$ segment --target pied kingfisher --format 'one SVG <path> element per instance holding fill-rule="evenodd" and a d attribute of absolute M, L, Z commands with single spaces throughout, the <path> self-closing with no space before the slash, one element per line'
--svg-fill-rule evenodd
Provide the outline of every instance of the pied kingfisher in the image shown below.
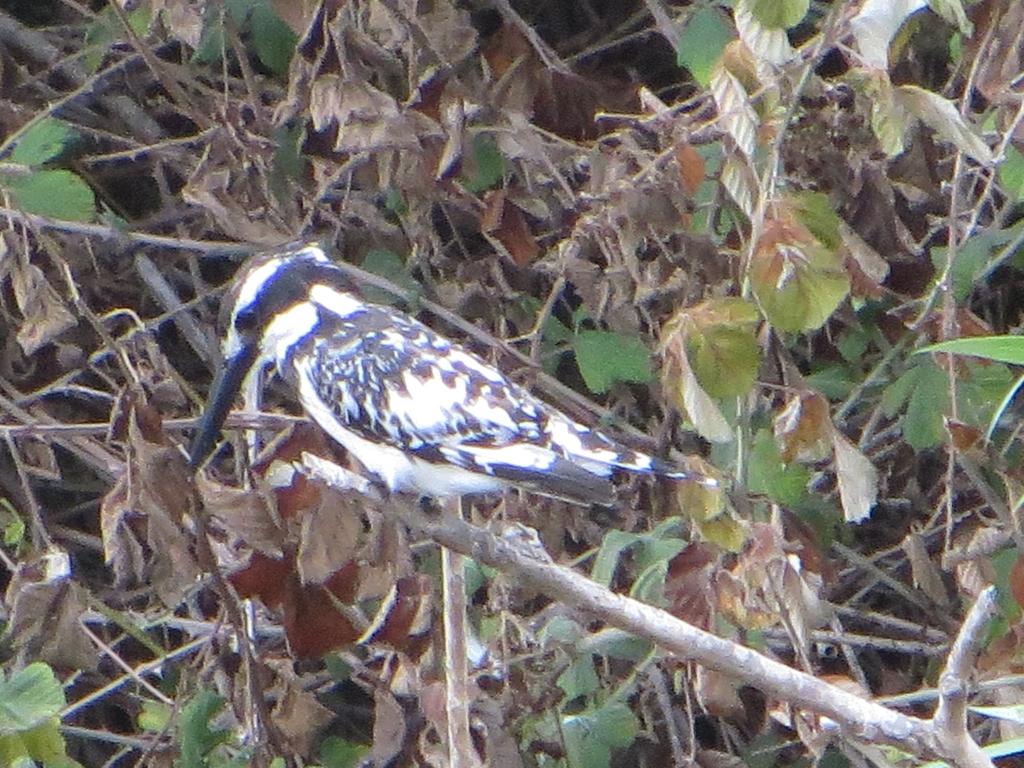
<path fill-rule="evenodd" d="M 433 498 L 499 491 L 511 486 L 580 504 L 612 504 L 614 497 L 612 471 L 622 470 L 717 486 L 717 481 L 623 447 L 608 437 L 577 423 L 510 380 L 495 367 L 404 313 L 363 301 L 346 288 L 347 278 L 315 243 L 254 256 L 240 271 L 234 288 L 224 300 L 222 315 L 228 317 L 223 357 L 190 452 L 190 465 L 196 469 L 212 452 L 227 413 L 240 388 L 253 391 L 269 364 L 295 389 L 305 413 L 390 491 Z"/>

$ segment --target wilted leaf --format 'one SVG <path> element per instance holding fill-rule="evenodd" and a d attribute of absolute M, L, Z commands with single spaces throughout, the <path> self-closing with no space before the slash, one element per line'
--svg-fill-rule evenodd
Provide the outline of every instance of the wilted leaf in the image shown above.
<path fill-rule="evenodd" d="M 774 419 L 774 434 L 781 447 L 781 459 L 788 464 L 794 461 L 817 462 L 827 457 L 832 452 L 832 434 L 833 430 L 828 403 L 820 394 L 813 392 L 803 392 L 790 399 L 786 406 Z"/>
<path fill-rule="evenodd" d="M 781 330 L 795 331 L 816 329 L 825 323 L 849 292 L 850 282 L 837 253 L 820 242 L 804 227 L 792 219 L 779 218 L 768 221 L 755 249 L 750 266 L 751 283 L 758 300 L 770 322 Z"/>
<path fill-rule="evenodd" d="M 865 241 L 845 222 L 839 221 L 839 230 L 844 252 L 847 257 L 847 266 L 851 273 L 851 290 L 856 295 L 876 298 L 881 295 L 881 287 L 890 272 L 889 265 L 876 250 Z"/>
<path fill-rule="evenodd" d="M 747 47 L 758 61 L 773 66 L 780 66 L 794 58 L 795 52 L 784 29 L 763 24 L 749 6 L 757 0 L 739 2 L 735 8 L 734 17 L 740 39 Z"/>
<path fill-rule="evenodd" d="M 883 151 L 891 157 L 903 152 L 905 145 L 905 135 L 914 121 L 902 103 L 896 99 L 893 87 L 885 72 L 867 76 L 863 86 L 865 92 L 871 104 L 871 127 Z"/>
<path fill-rule="evenodd" d="M 321 584 L 354 558 L 360 545 L 360 536 L 363 528 L 358 506 L 331 489 L 325 488 L 319 506 L 303 516 L 300 542 L 296 560 L 298 574 L 303 584 Z"/>
<path fill-rule="evenodd" d="M 705 178 L 705 159 L 691 143 L 683 141 L 677 145 L 675 151 L 675 156 L 679 169 L 684 191 L 691 196 L 696 195 Z"/>
<path fill-rule="evenodd" d="M 700 385 L 693 372 L 683 344 L 676 341 L 663 350 L 665 363 L 662 368 L 662 381 L 666 392 L 678 409 L 688 417 L 700 435 L 712 442 L 729 442 L 732 438 L 732 429 L 714 401 Z"/>
<path fill-rule="evenodd" d="M 718 110 L 718 123 L 733 139 L 740 150 L 750 159 L 754 157 L 757 141 L 758 117 L 750 101 L 750 97 L 739 78 L 723 66 L 719 66 L 714 70 L 710 83 L 710 89 L 714 97 Z"/>
<path fill-rule="evenodd" d="M 712 716 L 734 721 L 742 719 L 745 713 L 745 707 L 739 695 L 739 689 L 742 683 L 738 678 L 698 665 L 694 691 L 698 700 L 703 708 L 707 710 Z"/>
<path fill-rule="evenodd" d="M 526 266 L 533 262 L 540 253 L 540 249 L 520 208 L 509 200 L 503 190 L 489 191 L 485 196 L 485 208 L 481 220 L 481 230 L 501 243 L 518 266 Z"/>
<path fill-rule="evenodd" d="M 715 7 L 701 5 L 694 7 L 679 38 L 676 48 L 678 65 L 688 69 L 698 84 L 705 88 L 709 85 L 712 71 L 719 60 L 725 46 L 734 36 L 732 28 L 726 16 Z"/>
<path fill-rule="evenodd" d="M 950 599 L 948 594 L 939 569 L 928 554 L 923 538 L 918 530 L 912 530 L 903 540 L 902 547 L 911 565 L 913 581 L 915 588 L 919 589 L 938 606 L 950 607 Z"/>
<path fill-rule="evenodd" d="M 639 339 L 603 330 L 582 330 L 573 338 L 573 345 L 579 370 L 589 390 L 596 394 L 605 393 L 616 381 L 647 383 L 653 378 L 649 350 Z"/>
<path fill-rule="evenodd" d="M 992 152 L 982 139 L 976 135 L 960 113 L 954 103 L 934 92 L 912 85 L 902 85 L 894 88 L 894 98 L 896 103 L 937 133 L 939 137 L 949 142 L 981 164 L 991 165 L 993 161 Z"/>
<path fill-rule="evenodd" d="M 97 649 L 81 629 L 80 620 L 87 607 L 87 596 L 82 586 L 68 578 L 38 581 L 21 577 L 23 568 L 12 580 L 7 592 L 7 601 L 10 608 L 9 622 L 6 628 L 5 640 L 25 658 L 40 660 L 61 668 L 94 670 L 98 662 Z"/>
<path fill-rule="evenodd" d="M 739 396 L 748 392 L 753 383 L 760 365 L 760 350 L 754 333 L 760 318 L 754 305 L 744 299 L 732 298 L 719 298 L 679 310 L 664 326 L 662 346 L 663 355 L 678 354 L 677 347 L 683 345 L 698 382 L 713 397 Z"/>
<path fill-rule="evenodd" d="M 271 719 L 278 731 L 286 740 L 292 751 L 299 755 L 309 755 L 320 730 L 334 718 L 334 713 L 319 703 L 314 693 L 304 690 L 297 679 L 282 679 L 280 687 L 284 688 L 283 692 L 278 691 L 279 697 L 271 713 Z"/>
<path fill-rule="evenodd" d="M 239 489 L 219 484 L 201 473 L 196 476 L 196 483 L 202 499 L 203 507 L 206 513 L 217 519 L 231 537 L 258 551 L 275 556 L 281 556 L 284 534 L 272 505 L 271 494 L 255 489 Z"/>
<path fill-rule="evenodd" d="M 725 551 L 735 553 L 740 551 L 747 539 L 748 531 L 745 523 L 730 513 L 718 515 L 711 519 L 696 521 L 695 524 L 703 540 L 716 545 Z"/>
<path fill-rule="evenodd" d="M 95 217 L 95 198 L 91 189 L 81 177 L 69 170 L 59 169 L 55 170 L 36 170 L 26 176 L 18 177 L 0 177 L 0 181 L 13 197 L 17 206 L 26 212 L 68 221 L 91 222 Z"/>
<path fill-rule="evenodd" d="M 878 496 L 878 472 L 874 466 L 848 438 L 837 430 L 833 429 L 834 450 L 837 479 L 845 521 L 859 523 L 869 516 Z"/>
<path fill-rule="evenodd" d="M 925 0 L 866 0 L 861 6 L 859 12 L 851 19 L 850 24 L 858 49 L 865 64 L 880 70 L 888 70 L 889 43 L 910 14 L 925 7 Z"/>
<path fill-rule="evenodd" d="M 712 546 L 703 542 L 692 542 L 670 561 L 664 587 L 665 608 L 675 616 L 704 629 L 710 629 L 711 611 L 711 597 L 708 588 L 712 575 L 717 568 L 718 554 Z"/>
<path fill-rule="evenodd" d="M 13 259 L 11 273 L 12 285 L 17 305 L 24 318 L 17 332 L 17 339 L 26 356 L 32 355 L 45 345 L 76 324 L 75 318 L 65 306 L 40 269 L 32 264 L 23 264 L 20 259 Z M 0 246 L 0 256 L 4 247 Z"/>

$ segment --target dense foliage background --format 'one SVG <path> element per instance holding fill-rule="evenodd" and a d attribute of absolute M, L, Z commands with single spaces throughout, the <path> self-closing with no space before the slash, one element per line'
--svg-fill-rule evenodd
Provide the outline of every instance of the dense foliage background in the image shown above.
<path fill-rule="evenodd" d="M 1024 228 L 1024 5 L 1010 0 L 721 0 L 467 0 L 226 0 L 123 3 L 5 0 L 0 16 L 0 585 L 6 588 L 0 649 L 0 765 L 50 765 L 445 764 L 437 546 L 413 538 L 380 508 L 284 470 L 304 450 L 339 458 L 319 434 L 282 415 L 297 412 L 286 390 L 270 387 L 262 414 L 232 424 L 286 432 L 247 471 L 240 439 L 193 483 L 181 454 L 217 358 L 216 305 L 244 253 L 304 237 L 324 242 L 368 299 L 396 303 L 465 343 L 575 417 L 720 478 L 729 491 L 626 481 L 614 513 L 521 496 L 478 501 L 467 514 L 480 525 L 528 524 L 552 558 L 693 623 L 908 712 L 930 713 L 937 671 L 963 614 L 986 584 L 1000 586 L 1003 612 L 979 664 L 975 737 L 1012 754 L 1020 731 L 1018 656 L 1023 481 L 1015 395 L 1024 354 L 1011 336 L 1020 323 Z M 848 764 L 881 755 L 824 737 L 821 721 L 800 720 L 735 676 L 696 668 L 472 562 L 466 573 L 470 623 L 484 653 L 473 658 L 473 745 L 484 764 L 547 766 Z M 921 350 L 957 338 L 956 354 Z"/>

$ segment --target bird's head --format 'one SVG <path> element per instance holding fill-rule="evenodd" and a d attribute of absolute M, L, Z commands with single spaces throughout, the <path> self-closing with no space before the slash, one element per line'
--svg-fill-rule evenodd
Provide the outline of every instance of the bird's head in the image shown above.
<path fill-rule="evenodd" d="M 336 280 L 335 269 L 322 249 L 314 244 L 303 244 L 255 255 L 241 268 L 232 287 L 222 300 L 219 324 L 222 330 L 222 359 L 210 389 L 207 403 L 189 452 L 189 464 L 196 469 L 212 454 L 227 413 L 250 373 L 259 371 L 270 361 L 281 356 L 282 349 L 311 332 L 317 321 L 317 310 L 310 297 L 311 285 Z"/>

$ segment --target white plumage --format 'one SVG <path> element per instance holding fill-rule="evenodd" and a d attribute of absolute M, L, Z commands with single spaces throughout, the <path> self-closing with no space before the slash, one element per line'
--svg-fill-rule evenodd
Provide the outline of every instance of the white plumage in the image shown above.
<path fill-rule="evenodd" d="M 713 479 L 696 475 L 620 445 L 603 434 L 579 424 L 509 380 L 498 369 L 402 312 L 365 302 L 345 289 L 345 276 L 316 245 L 306 245 L 296 249 L 257 256 L 240 272 L 239 282 L 224 306 L 229 316 L 223 363 L 211 391 L 211 399 L 190 454 L 194 466 L 206 459 L 237 391 L 244 383 L 251 387 L 267 364 L 293 386 L 307 415 L 390 491 L 433 497 L 495 492 L 513 486 L 579 503 L 612 503 L 614 496 L 611 473 L 621 470 L 717 485 Z"/>

